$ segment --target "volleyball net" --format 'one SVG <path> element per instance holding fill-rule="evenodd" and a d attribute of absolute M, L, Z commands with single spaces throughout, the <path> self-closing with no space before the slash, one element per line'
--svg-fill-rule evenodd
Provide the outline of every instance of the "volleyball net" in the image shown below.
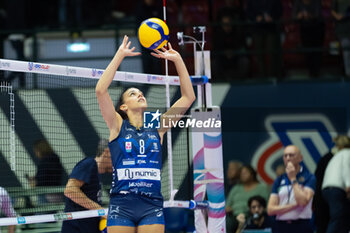
<path fill-rule="evenodd" d="M 4 220 L 0 220 L 0 225 L 16 224 L 35 222 L 45 222 L 55 219 L 66 218 L 53 213 L 61 213 L 64 208 L 63 191 L 69 175 L 76 164 L 85 157 L 95 157 L 99 139 L 108 139 L 109 131 L 101 115 L 95 93 L 95 86 L 104 71 L 99 69 L 56 65 L 0 59 L 0 80 L 6 80 L 8 76 L 17 76 L 36 88 L 12 90 L 11 83 L 1 82 L 0 109 L 1 138 L 0 153 L 0 186 L 4 187 L 11 196 L 15 210 L 19 216 L 47 214 L 41 218 L 36 216 Z M 162 192 L 166 207 L 196 208 L 197 204 L 203 207 L 206 203 L 188 201 L 193 197 L 193 172 L 191 165 L 188 129 L 173 131 L 172 138 L 171 158 L 168 153 L 166 142 L 163 149 Z M 166 102 L 167 97 L 172 102 L 180 96 L 178 76 L 168 76 L 123 72 L 118 71 L 108 91 L 115 104 L 125 88 L 132 86 L 141 89 L 147 99 L 149 109 L 159 109 L 162 113 L 167 109 Z M 59 159 L 61 166 L 56 163 L 43 162 L 36 150 L 47 150 L 44 143 L 44 148 L 36 148 L 38 141 L 45 141 Z M 111 176 L 107 174 L 102 177 L 104 185 L 102 196 L 103 206 L 108 206 Z M 86 217 L 104 215 L 102 210 L 86 212 Z M 51 169 L 45 177 L 40 177 L 39 163 L 42 169 Z M 71 216 L 83 216 L 84 214 L 75 214 Z M 169 93 L 165 90 L 169 85 Z"/>
<path fill-rule="evenodd" d="M 64 213 L 64 200 L 63 193 L 69 175 L 76 164 L 85 157 L 95 157 L 99 141 L 109 137 L 109 131 L 101 115 L 95 94 L 96 83 L 103 73 L 100 69 L 66 66 L 0 59 L 0 79 L 7 80 L 9 76 L 16 76 L 20 79 L 25 79 L 32 89 L 14 89 L 9 83 L 1 82 L 0 109 L 1 138 L 0 153 L 0 186 L 5 187 L 12 199 L 14 207 L 17 213 L 16 217 L 0 218 L 0 226 L 50 222 L 102 216 L 107 213 L 108 209 Z M 163 142 L 162 165 L 162 194 L 165 200 L 164 207 L 174 207 L 194 209 L 195 225 L 199 232 L 225 232 L 225 203 L 223 183 L 221 125 L 215 130 L 192 130 L 188 127 L 176 127 L 167 135 Z M 180 98 L 179 77 L 126 72 L 117 71 L 108 91 L 115 104 L 125 89 L 132 86 L 141 89 L 148 101 L 148 110 L 164 113 L 171 103 Z M 216 121 L 221 123 L 220 109 L 213 107 L 208 108 L 201 106 L 206 98 L 211 98 L 210 83 L 197 88 L 199 108 L 194 108 L 187 114 L 194 115 L 189 124 L 195 125 L 194 118 L 202 122 Z M 111 174 L 102 176 L 103 188 L 101 196 L 102 206 L 107 207 L 109 202 L 109 192 L 111 181 Z M 194 85 L 206 83 L 208 79 L 201 75 L 191 78 Z M 48 160 L 41 155 L 48 152 L 55 155 Z M 45 171 L 40 173 L 39 168 Z"/>

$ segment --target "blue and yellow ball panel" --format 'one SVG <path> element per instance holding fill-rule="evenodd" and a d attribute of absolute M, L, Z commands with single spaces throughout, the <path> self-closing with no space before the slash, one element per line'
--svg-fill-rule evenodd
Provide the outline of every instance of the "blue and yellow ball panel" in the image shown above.
<path fill-rule="evenodd" d="M 166 24 L 163 20 L 156 18 L 151 18 L 142 22 L 138 30 L 138 37 L 141 44 L 144 47 L 151 50 L 156 49 L 162 48 L 167 42 L 169 39 L 169 30 Z"/>

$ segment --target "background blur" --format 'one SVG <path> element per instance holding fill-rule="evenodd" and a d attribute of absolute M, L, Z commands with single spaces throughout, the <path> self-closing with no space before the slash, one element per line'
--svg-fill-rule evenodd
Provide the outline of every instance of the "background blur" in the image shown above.
<path fill-rule="evenodd" d="M 177 44 L 176 33 L 180 31 L 187 35 L 193 35 L 192 26 L 203 25 L 207 27 L 206 48 L 212 51 L 213 82 L 234 82 L 241 81 L 248 82 L 272 80 L 282 81 L 315 79 L 320 80 L 344 80 L 345 74 L 341 41 L 345 37 L 338 26 L 339 22 L 332 14 L 332 10 L 340 13 L 345 17 L 341 20 L 346 22 L 349 14 L 346 2 L 337 7 L 336 0 L 275 0 L 271 1 L 233 0 L 167 0 L 167 22 L 171 31 L 170 42 Z M 81 66 L 93 66 L 97 68 L 104 68 L 106 63 L 115 52 L 111 47 L 119 44 L 115 39 L 125 34 L 135 36 L 140 22 L 150 17 L 163 18 L 162 6 L 163 0 L 140 0 L 131 2 L 110 0 L 95 1 L 91 0 L 0 0 L 0 19 L 1 39 L 0 57 L 13 58 L 55 63 L 69 63 Z M 90 51 L 76 54 L 66 52 L 65 44 L 74 41 L 86 41 L 90 43 Z M 141 63 L 132 67 L 138 71 L 157 73 L 161 72 L 160 68 L 151 61 L 146 61 L 148 56 L 144 55 Z M 189 69 L 193 71 L 192 48 L 189 46 L 180 48 L 184 56 L 188 58 Z"/>

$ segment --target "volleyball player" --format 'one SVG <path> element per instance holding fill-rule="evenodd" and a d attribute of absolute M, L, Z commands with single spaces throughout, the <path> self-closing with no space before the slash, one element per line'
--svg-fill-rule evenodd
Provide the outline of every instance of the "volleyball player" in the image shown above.
<path fill-rule="evenodd" d="M 130 56 L 137 56 L 142 53 L 135 52 L 135 47 L 130 49 L 131 43 L 126 35 L 121 45 L 100 79 L 96 86 L 96 94 L 102 115 L 110 131 L 109 144 L 113 166 L 113 178 L 107 223 L 108 233 L 132 233 L 136 232 L 141 233 L 151 232 L 153 233 L 164 232 L 163 199 L 161 193 L 160 171 L 162 166 L 161 163 L 161 146 L 164 135 L 167 129 L 162 127 L 158 129 L 149 129 L 143 127 L 143 113 L 147 107 L 147 102 L 142 92 L 136 88 L 129 88 L 122 94 L 116 108 L 114 108 L 108 89 L 119 66 L 124 58 Z M 172 49 L 169 42 L 169 49 L 154 50 L 151 54 L 158 58 L 170 60 L 175 64 L 180 80 L 181 97 L 175 103 L 161 118 L 167 117 L 167 120 L 176 121 L 180 119 L 179 115 L 184 114 L 191 105 L 195 99 L 195 96 L 190 78 L 185 65 L 179 53 Z M 155 118 L 160 116 L 154 115 Z"/>

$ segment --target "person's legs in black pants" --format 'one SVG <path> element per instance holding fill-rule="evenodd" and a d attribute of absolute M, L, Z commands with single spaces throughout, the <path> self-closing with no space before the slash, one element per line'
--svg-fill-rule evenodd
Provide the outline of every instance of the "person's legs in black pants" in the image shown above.
<path fill-rule="evenodd" d="M 348 233 L 347 226 L 347 222 L 350 219 L 346 219 L 347 207 L 347 200 L 345 191 L 339 188 L 327 188 L 322 190 L 322 194 L 324 198 L 328 204 L 330 211 L 330 219 L 327 230 L 327 233 Z"/>

